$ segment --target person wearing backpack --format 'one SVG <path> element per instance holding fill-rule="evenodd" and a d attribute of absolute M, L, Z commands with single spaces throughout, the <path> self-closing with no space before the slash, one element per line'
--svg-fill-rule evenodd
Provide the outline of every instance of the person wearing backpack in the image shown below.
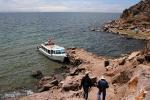
<path fill-rule="evenodd" d="M 109 86 L 108 83 L 104 77 L 103 75 L 100 80 L 99 80 L 97 84 L 97 88 L 99 89 L 98 94 L 98 100 L 101 100 L 101 94 L 103 95 L 102 98 L 103 96 L 102 100 L 105 100 L 106 96 L 106 89 L 110 87 Z"/>
<path fill-rule="evenodd" d="M 89 99 L 88 98 L 88 92 L 90 87 L 91 89 L 91 80 L 89 76 L 89 73 L 85 73 L 87 74 L 82 78 L 81 83 L 81 87 L 83 87 L 84 92 L 84 96 L 85 100 Z"/>

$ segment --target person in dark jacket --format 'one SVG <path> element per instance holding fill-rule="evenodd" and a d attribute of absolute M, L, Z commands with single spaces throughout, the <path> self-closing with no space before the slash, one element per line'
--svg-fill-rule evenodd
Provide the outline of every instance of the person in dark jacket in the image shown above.
<path fill-rule="evenodd" d="M 101 80 L 99 80 L 97 84 L 97 88 L 99 89 L 98 94 L 98 100 L 101 100 L 101 93 L 103 95 L 102 98 L 103 96 L 102 100 L 105 100 L 106 96 L 106 89 L 110 87 L 109 86 L 108 83 L 105 79 L 103 75 L 101 78 Z"/>
<path fill-rule="evenodd" d="M 82 78 L 81 83 L 81 87 L 83 87 L 84 92 L 84 96 L 85 100 L 89 99 L 88 98 L 88 92 L 90 87 L 91 89 L 91 80 L 89 76 L 89 73 L 85 73 L 87 74 Z"/>

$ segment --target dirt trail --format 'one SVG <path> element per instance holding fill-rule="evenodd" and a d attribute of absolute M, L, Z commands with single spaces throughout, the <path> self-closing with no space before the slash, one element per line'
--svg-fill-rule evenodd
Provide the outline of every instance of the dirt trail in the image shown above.
<path fill-rule="evenodd" d="M 97 56 L 91 53 L 84 51 L 86 50 L 80 49 L 76 49 L 75 52 L 74 57 L 77 57 L 74 59 L 78 59 L 76 58 L 83 60 L 85 63 L 82 64 L 82 66 L 86 66 L 88 70 L 90 70 L 92 73 L 93 74 L 97 76 L 99 76 L 106 72 L 106 69 L 104 67 L 104 63 L 105 59 Z"/>

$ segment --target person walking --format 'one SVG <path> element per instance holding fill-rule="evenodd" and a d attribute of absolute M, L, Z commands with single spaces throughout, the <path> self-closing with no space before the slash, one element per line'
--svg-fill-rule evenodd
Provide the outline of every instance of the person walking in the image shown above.
<path fill-rule="evenodd" d="M 97 86 L 98 90 L 99 88 L 98 95 L 98 100 L 101 100 L 101 93 L 102 95 L 102 100 L 105 100 L 106 96 L 106 89 L 110 87 L 109 86 L 108 83 L 104 77 L 105 76 L 101 76 L 101 79 L 98 81 Z"/>
<path fill-rule="evenodd" d="M 81 83 L 81 87 L 83 87 L 84 92 L 83 96 L 84 95 L 85 100 L 89 99 L 88 98 L 88 92 L 90 87 L 91 89 L 91 80 L 89 76 L 89 75 L 88 71 L 85 76 L 82 78 Z"/>

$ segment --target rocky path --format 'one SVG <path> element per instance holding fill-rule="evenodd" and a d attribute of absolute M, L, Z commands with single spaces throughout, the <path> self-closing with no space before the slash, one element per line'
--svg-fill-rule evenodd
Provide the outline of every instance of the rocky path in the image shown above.
<path fill-rule="evenodd" d="M 87 69 L 88 70 L 92 72 L 92 74 L 97 75 L 95 76 L 99 76 L 103 74 L 104 72 L 105 74 L 106 68 L 105 70 L 104 63 L 105 59 L 97 56 L 89 52 L 87 52 L 83 49 L 76 49 L 75 51 L 74 49 L 74 54 L 72 55 L 76 58 L 74 59 L 80 59 L 85 63 L 81 64 L 82 67 L 86 67 Z"/>

